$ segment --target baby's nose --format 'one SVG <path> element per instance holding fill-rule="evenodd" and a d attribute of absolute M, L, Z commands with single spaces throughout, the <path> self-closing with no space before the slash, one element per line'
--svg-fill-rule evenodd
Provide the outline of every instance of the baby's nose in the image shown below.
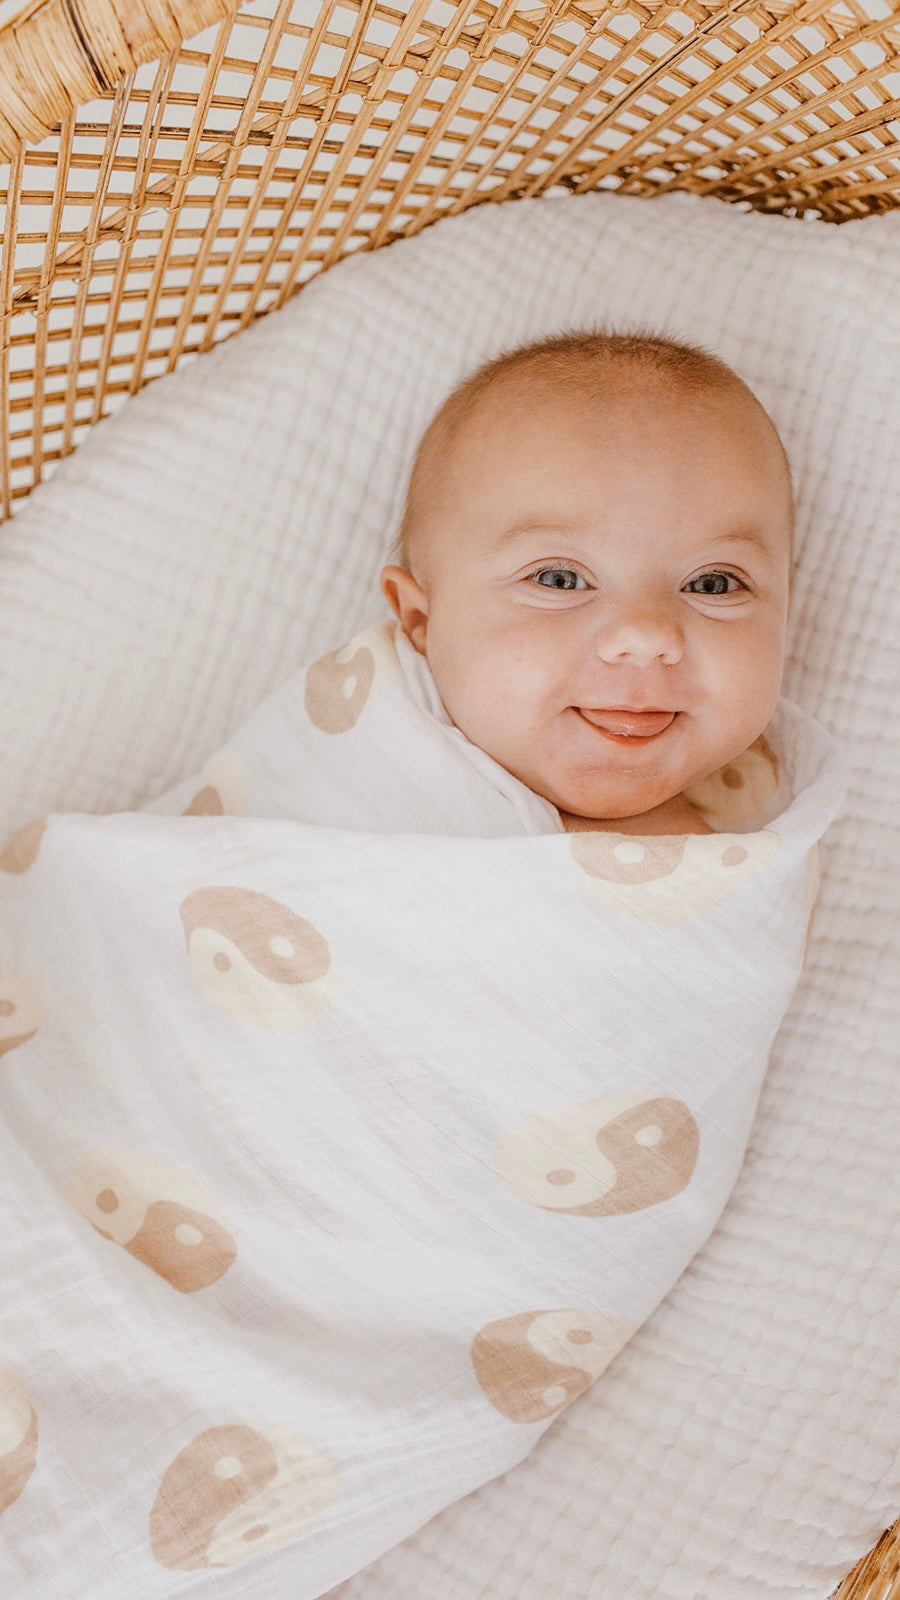
<path fill-rule="evenodd" d="M 628 659 L 643 663 L 661 660 L 666 664 L 675 664 L 683 655 L 684 641 L 681 624 L 672 610 L 664 604 L 619 600 L 610 602 L 602 611 L 596 634 L 596 649 L 602 660 L 609 662 Z"/>

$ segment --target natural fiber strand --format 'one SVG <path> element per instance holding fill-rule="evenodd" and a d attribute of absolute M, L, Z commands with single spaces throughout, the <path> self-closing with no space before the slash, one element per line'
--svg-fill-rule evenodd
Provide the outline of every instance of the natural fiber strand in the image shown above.
<path fill-rule="evenodd" d="M 830 1600 L 900 1600 L 900 1520 L 890 1528 L 886 1530 L 871 1551 L 863 1558 L 835 1591 Z"/>

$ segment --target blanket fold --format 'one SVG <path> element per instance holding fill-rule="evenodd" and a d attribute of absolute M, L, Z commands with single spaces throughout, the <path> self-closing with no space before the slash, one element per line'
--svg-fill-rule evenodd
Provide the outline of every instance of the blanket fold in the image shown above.
<path fill-rule="evenodd" d="M 138 813 L 39 817 L 0 853 L 0 1277 L 0 1573 L 18 1600 L 172 1596 L 316 1600 L 460 1497 L 519 1462 L 562 1409 L 596 1381 L 666 1294 L 713 1229 L 740 1172 L 772 1043 L 800 974 L 817 885 L 816 843 L 839 810 L 848 780 L 840 750 L 819 723 L 785 699 L 751 750 L 689 791 L 716 832 L 661 838 L 563 831 L 557 812 L 473 746 L 450 723 L 424 663 L 392 623 L 381 622 L 287 681 L 198 773 Z"/>

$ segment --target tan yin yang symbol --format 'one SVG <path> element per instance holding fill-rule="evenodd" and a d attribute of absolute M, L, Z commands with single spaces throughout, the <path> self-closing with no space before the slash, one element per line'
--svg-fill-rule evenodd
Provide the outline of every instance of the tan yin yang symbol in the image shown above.
<path fill-rule="evenodd" d="M 37 857 L 46 826 L 46 818 L 41 817 L 24 825 L 11 837 L 0 855 L 0 871 L 12 874 L 22 874 L 30 868 Z"/>
<path fill-rule="evenodd" d="M 42 1008 L 40 992 L 36 985 L 0 955 L 0 1056 L 15 1049 L 34 1036 L 42 1021 Z M 40 817 L 26 824 L 13 835 L 0 855 L 0 871 L 21 876 L 29 870 L 37 858 L 46 827 L 46 818 Z"/>
<path fill-rule="evenodd" d="M 34 1410 L 22 1388 L 8 1368 L 0 1367 L 0 1513 L 14 1503 L 22 1493 L 36 1465 L 38 1437 L 37 1419 Z"/>
<path fill-rule="evenodd" d="M 182 814 L 203 816 L 226 815 L 242 816 L 247 814 L 246 794 L 240 767 L 234 758 L 226 754 L 216 758 L 206 766 L 203 772 L 204 781 Z"/>
<path fill-rule="evenodd" d="M 35 984 L 0 956 L 0 1057 L 26 1042 L 35 1035 L 40 1025 L 42 1016 L 40 992 Z"/>
<path fill-rule="evenodd" d="M 778 759 L 764 735 L 760 735 L 748 749 L 716 771 L 688 786 L 684 791 L 685 796 L 700 812 L 709 825 L 721 832 L 746 825 L 761 816 L 778 789 L 779 777 Z"/>
<path fill-rule="evenodd" d="M 563 1309 L 521 1313 L 495 1321 L 479 1331 L 472 1343 L 471 1357 L 475 1374 L 488 1400 L 509 1420 L 519 1423 L 531 1423 L 553 1415 L 584 1392 L 604 1371 L 637 1329 L 637 1325 L 620 1317 L 594 1311 Z"/>
<path fill-rule="evenodd" d="M 335 734 L 348 731 L 356 724 L 366 705 L 385 678 L 398 668 L 392 641 L 396 627 L 376 624 L 364 630 L 343 646 L 321 658 L 307 669 L 305 684 L 305 705 L 310 721 L 323 732 Z"/>
<path fill-rule="evenodd" d="M 155 1561 L 168 1569 L 192 1571 L 236 1565 L 282 1547 L 306 1532 L 336 1500 L 340 1479 L 336 1463 L 310 1440 L 272 1426 L 231 1423 L 205 1430 L 178 1453 L 165 1472 L 149 1518 L 150 1544 Z"/>
<path fill-rule="evenodd" d="M 742 835 L 725 833 L 704 835 L 634 836 L 602 832 L 575 833 L 570 837 L 569 848 L 589 894 L 609 908 L 636 919 L 653 923 L 680 924 L 699 918 L 764 869 L 781 848 L 778 836 L 770 830 Z"/>
<path fill-rule="evenodd" d="M 314 1021 L 332 1008 L 338 991 L 328 942 L 315 927 L 284 904 L 252 889 L 228 886 L 209 886 L 191 892 L 179 907 L 186 937 L 190 973 L 199 990 L 218 1008 L 237 1019 L 273 1029 L 288 1029 Z"/>
<path fill-rule="evenodd" d="M 673 1198 L 687 1186 L 696 1165 L 699 1148 L 699 1131 L 691 1111 L 681 1100 L 665 1096 L 649 1096 L 636 1092 L 603 1097 L 524 1119 L 501 1140 L 494 1153 L 494 1167 L 501 1179 L 522 1199 L 541 1208 L 565 1214 L 597 1217 L 628 1214 Z"/>
<path fill-rule="evenodd" d="M 217 1281 L 227 1272 L 238 1254 L 234 1238 L 216 1203 L 191 1177 L 136 1150 L 107 1148 L 89 1152 L 65 1190 L 66 1197 L 98 1233 L 120 1246 L 182 1293 L 192 1293 Z"/>

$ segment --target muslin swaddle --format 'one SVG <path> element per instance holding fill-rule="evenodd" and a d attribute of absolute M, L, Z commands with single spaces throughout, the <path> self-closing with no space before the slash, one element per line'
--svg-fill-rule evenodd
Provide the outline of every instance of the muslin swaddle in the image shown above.
<path fill-rule="evenodd" d="M 140 813 L 41 817 L 19 831 L 0 856 L 0 1280 L 0 1575 L 17 1600 L 111 1600 L 122 1595 L 313 1600 L 397 1543 L 446 1505 L 519 1462 L 562 1409 L 599 1377 L 707 1239 L 738 1177 L 771 1045 L 800 973 L 816 887 L 816 843 L 840 807 L 847 778 L 839 750 L 820 724 L 786 700 L 750 751 L 689 791 L 716 832 L 682 837 L 563 832 L 558 815 L 451 726 L 422 657 L 385 621 L 290 679 L 197 774 Z"/>

